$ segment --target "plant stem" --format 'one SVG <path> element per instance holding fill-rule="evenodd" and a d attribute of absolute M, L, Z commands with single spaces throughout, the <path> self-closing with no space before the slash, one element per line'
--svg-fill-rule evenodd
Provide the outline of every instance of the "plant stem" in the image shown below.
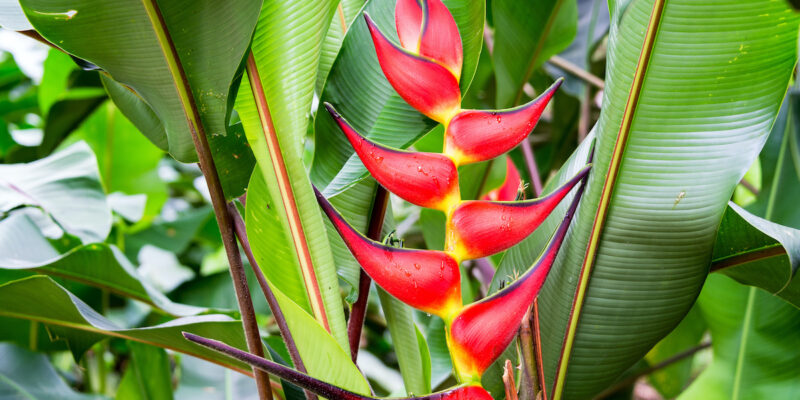
<path fill-rule="evenodd" d="M 532 147 L 528 139 L 522 140 L 521 146 L 527 169 L 532 181 L 534 194 L 534 197 L 539 197 L 542 192 L 542 184 Z"/>
<path fill-rule="evenodd" d="M 605 86 L 604 80 L 559 56 L 552 56 L 547 62 L 594 86 L 601 90 L 603 90 Z"/>
<path fill-rule="evenodd" d="M 173 73 L 178 75 L 175 83 L 178 88 L 179 92 L 183 91 L 184 108 L 189 128 L 198 157 L 198 163 L 206 181 L 213 208 L 229 263 L 229 268 L 236 294 L 244 332 L 249 351 L 260 357 L 264 355 L 263 347 L 248 286 L 234 232 L 233 223 L 227 210 L 225 197 L 199 110 L 185 72 L 179 61 L 173 67 Z M 157 17 L 159 24 L 153 24 L 163 28 L 163 34 L 168 45 L 169 57 L 175 60 L 180 60 L 176 49 L 157 4 L 152 0 L 150 4 L 146 4 Z M 261 370 L 253 368 L 254 376 L 260 400 L 273 398 L 268 374 Z"/>
<path fill-rule="evenodd" d="M 514 376 L 514 369 L 511 361 L 507 359 L 504 366 L 504 372 L 502 378 L 504 384 L 506 397 L 507 400 L 518 400 L 518 398 Z"/>
<path fill-rule="evenodd" d="M 596 400 L 608 397 L 620 390 L 634 383 L 640 378 L 651 374 L 694 355 L 696 353 L 711 346 L 711 342 L 704 342 L 699 345 L 677 354 L 669 358 L 664 360 L 657 364 L 633 374 L 627 378 L 618 382 L 614 385 L 608 388 L 595 397 Z"/>
<path fill-rule="evenodd" d="M 280 306 L 262 271 L 259 267 L 253 255 L 247 234 L 245 224 L 234 202 L 228 203 L 228 210 L 234 223 L 234 229 L 243 250 L 255 275 L 278 327 L 295 369 L 303 373 L 307 372 L 297 347 Z M 307 400 L 312 400 L 317 399 L 317 396 L 306 389 L 305 394 Z M 244 203 L 244 196 L 241 201 Z"/>
<path fill-rule="evenodd" d="M 524 399 L 534 400 L 539 391 L 536 365 L 534 351 L 534 344 L 531 324 L 532 310 L 533 306 L 531 305 L 523 318 L 520 328 L 519 339 L 520 339 L 522 362 L 523 368 L 521 378 L 521 391 Z"/>
<path fill-rule="evenodd" d="M 368 299 L 371 280 L 367 274 L 363 270 L 360 270 L 358 298 L 354 304 L 348 322 L 348 335 L 352 362 L 356 363 L 358 354 L 361 333 L 368 303 Z M 370 239 L 376 240 L 380 240 L 386 210 L 388 206 L 389 194 L 387 190 L 381 185 L 377 185 L 377 187 L 370 217 L 367 235 Z"/>

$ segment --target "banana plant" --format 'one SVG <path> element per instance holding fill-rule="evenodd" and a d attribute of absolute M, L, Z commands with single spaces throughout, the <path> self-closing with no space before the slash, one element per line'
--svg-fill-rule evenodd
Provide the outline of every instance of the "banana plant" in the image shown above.
<path fill-rule="evenodd" d="M 2 115 L 9 115 L 0 130 L 0 191 L 0 317 L 12 333 L 0 337 L 42 351 L 67 348 L 88 372 L 85 386 L 98 395 L 172 397 L 169 349 L 254 379 L 249 393 L 261 399 L 580 399 L 622 395 L 637 378 L 663 368 L 651 360 L 683 360 L 710 346 L 714 358 L 693 383 L 684 370 L 668 392 L 687 398 L 767 398 L 792 396 L 795 385 L 787 378 L 797 365 L 790 328 L 798 324 L 800 232 L 789 201 L 800 176 L 795 93 L 787 94 L 796 66 L 800 15 L 784 0 L 609 0 L 606 40 L 594 37 L 602 1 L 546 0 L 529 3 L 507 0 L 239 0 L 233 2 L 144 0 L 21 0 L 0 6 L 0 24 L 51 47 L 51 61 L 37 93 L 45 138 L 40 145 L 22 145 L 23 130 L 35 127 L 37 106 L 18 94 L 37 81 L 22 79 L 17 67 L 0 59 Z M 669 346 L 700 339 L 674 340 L 687 314 L 708 332 L 712 342 L 684 353 Z M 226 270 L 227 306 L 208 306 L 209 278 Z M 109 388 L 105 355 L 126 357 L 118 388 Z M 66 117 L 55 91 L 81 107 Z M 170 168 L 183 178 L 156 184 L 162 170 Z M 25 352 L 3 346 L 0 353 L 23 360 Z M 566 61 L 575 42 L 582 65 Z M 146 255 L 166 253 L 155 270 Z M 123 314 L 108 311 L 117 304 L 133 304 Z M 166 290 L 157 278 L 180 279 Z M 757 365 L 769 356 L 781 367 Z M 2 364 L 1 377 L 19 377 Z M 133 323 L 119 315 L 141 313 Z M 109 346 L 108 336 L 128 345 Z M 196 214 L 174 216 L 190 207 Z"/>

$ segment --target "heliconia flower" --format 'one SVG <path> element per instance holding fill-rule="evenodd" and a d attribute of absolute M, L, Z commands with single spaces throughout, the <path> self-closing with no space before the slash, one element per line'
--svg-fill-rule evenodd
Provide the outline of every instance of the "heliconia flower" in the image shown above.
<path fill-rule="evenodd" d="M 391 148 L 378 144 L 367 139 L 360 134 L 329 104 L 324 104 L 348 139 L 364 165 L 378 182 L 391 192 L 411 203 L 424 207 L 447 211 L 458 202 L 460 198 L 457 169 L 451 159 L 444 155 L 435 153 L 411 152 Z"/>
<path fill-rule="evenodd" d="M 445 66 L 459 81 L 463 60 L 463 51 L 461 39 L 457 24 L 446 6 L 439 0 L 398 0 L 396 4 L 395 15 L 396 26 L 401 46 L 411 52 L 436 61 Z"/>
<path fill-rule="evenodd" d="M 446 67 L 432 59 L 412 53 L 392 43 L 378 28 L 368 14 L 363 13 L 371 34 L 381 68 L 388 81 L 400 96 L 411 106 L 427 116 L 439 122 L 446 122 L 459 111 L 461 96 L 457 78 Z"/>
<path fill-rule="evenodd" d="M 497 293 L 480 301 L 467 306 L 456 316 L 451 325 L 448 337 L 455 370 L 464 381 L 478 381 L 483 372 L 498 358 L 514 338 L 524 315 L 538 293 L 555 260 L 583 192 L 585 185 L 581 185 L 563 220 L 541 255 L 529 270 L 517 280 Z"/>
<path fill-rule="evenodd" d="M 312 377 L 277 363 L 241 350 L 226 344 L 220 341 L 203 337 L 187 332 L 182 332 L 183 336 L 190 341 L 245 363 L 310 391 L 318 395 L 329 399 L 348 400 L 378 400 L 378 398 L 355 393 Z M 480 386 L 471 385 L 469 386 L 460 386 L 432 394 L 394 400 L 493 400 L 489 393 Z"/>
<path fill-rule="evenodd" d="M 497 201 L 512 201 L 516 200 L 519 191 L 522 183 L 519 171 L 516 167 L 511 158 L 507 156 L 506 159 L 506 168 L 507 172 L 504 180 L 500 187 L 492 190 L 482 197 L 482 200 Z"/>
<path fill-rule="evenodd" d="M 570 180 L 544 197 L 524 201 L 508 202 L 498 202 L 478 200 L 461 202 L 456 208 L 449 223 L 445 250 L 455 255 L 456 259 L 463 260 L 485 257 L 507 249 L 529 236 L 550 214 L 570 191 L 590 170 L 591 166 L 587 165 Z"/>
<path fill-rule="evenodd" d="M 416 250 L 391 247 L 369 239 L 350 226 L 325 198 L 320 192 L 315 189 L 317 199 L 321 207 L 330 220 L 357 261 L 374 282 L 399 300 L 417 309 L 449 319 L 462 305 L 459 263 L 445 252 L 429 250 Z"/>
<path fill-rule="evenodd" d="M 563 81 L 559 79 L 549 88 L 537 98 L 526 104 L 511 109 L 494 111 L 474 110 L 462 110 L 451 119 L 445 133 L 445 149 L 444 153 L 450 156 L 460 165 L 492 159 L 512 149 L 528 136 L 535 126 L 545 108 Z"/>

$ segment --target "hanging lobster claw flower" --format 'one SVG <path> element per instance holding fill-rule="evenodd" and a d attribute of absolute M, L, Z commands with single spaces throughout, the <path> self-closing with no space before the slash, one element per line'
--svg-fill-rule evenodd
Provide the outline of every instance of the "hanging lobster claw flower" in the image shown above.
<path fill-rule="evenodd" d="M 411 152 L 394 149 L 377 144 L 365 138 L 361 135 L 341 117 L 330 104 L 325 102 L 325 106 L 344 133 L 365 166 L 376 180 L 388 190 L 411 203 L 424 207 L 447 211 L 460 200 L 457 170 L 451 159 L 444 155 L 435 153 Z"/>
<path fill-rule="evenodd" d="M 505 179 L 500 187 L 490 191 L 482 197 L 482 200 L 495 201 L 515 201 L 516 199 L 522 183 L 519 171 L 514 164 L 511 157 L 506 156 L 506 169 L 507 171 Z"/>
<path fill-rule="evenodd" d="M 499 292 L 479 302 L 471 304 L 463 309 L 452 322 L 449 335 L 455 372 L 466 381 L 478 381 L 483 372 L 498 358 L 514 338 L 524 315 L 538 293 L 547 275 L 555 260 L 585 187 L 581 185 L 562 222 L 539 258 L 523 276 Z"/>
<path fill-rule="evenodd" d="M 444 66 L 459 80 L 463 61 L 463 51 L 460 34 L 456 22 L 447 8 L 440 0 L 398 0 L 396 4 L 395 19 L 398 35 L 402 47 L 411 52 L 436 61 Z"/>
<path fill-rule="evenodd" d="M 371 34 L 381 68 L 387 79 L 400 96 L 411 106 L 427 116 L 439 122 L 449 121 L 459 110 L 461 97 L 457 78 L 443 65 L 431 59 L 411 53 L 388 40 L 378 28 L 368 14 L 363 13 Z"/>
<path fill-rule="evenodd" d="M 550 214 L 570 191 L 591 169 L 591 165 L 587 165 L 570 180 L 546 196 L 532 200 L 512 202 L 472 201 L 461 202 L 454 211 L 448 229 L 449 234 L 445 249 L 461 260 L 485 257 L 507 249 L 529 236 Z"/>
<path fill-rule="evenodd" d="M 238 360 L 296 385 L 302 388 L 329 399 L 348 400 L 378 400 L 377 398 L 358 394 L 312 377 L 280 364 L 252 354 L 226 344 L 220 341 L 203 337 L 187 332 L 182 332 L 183 336 L 190 341 Z M 470 386 L 459 386 L 444 391 L 422 396 L 396 400 L 493 400 L 489 393 L 480 386 L 474 385 Z"/>
<path fill-rule="evenodd" d="M 320 192 L 315 189 L 317 199 L 321 207 L 333 224 L 357 261 L 368 275 L 382 288 L 401 301 L 417 309 L 449 319 L 462 305 L 459 263 L 446 253 L 441 251 L 404 249 L 387 246 L 369 239 L 350 226 L 325 198 Z"/>
<path fill-rule="evenodd" d="M 559 79 L 540 96 L 528 103 L 512 109 L 494 111 L 472 110 L 463 110 L 453 117 L 446 129 L 445 138 L 445 149 L 444 153 L 450 156 L 460 165 L 492 159 L 512 149 L 528 136 L 535 126 L 545 108 L 563 81 Z"/>

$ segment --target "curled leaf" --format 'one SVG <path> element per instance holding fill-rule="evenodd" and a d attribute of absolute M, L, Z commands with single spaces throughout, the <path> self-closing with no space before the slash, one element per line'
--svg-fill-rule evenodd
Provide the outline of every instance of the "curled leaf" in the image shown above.
<path fill-rule="evenodd" d="M 546 196 L 531 200 L 511 202 L 499 202 L 479 200 L 462 202 L 454 209 L 448 228 L 448 234 L 445 249 L 461 260 L 485 257 L 507 249 L 529 236 L 550 214 L 570 191 L 590 170 L 591 166 L 587 165 L 570 180 Z"/>
<path fill-rule="evenodd" d="M 446 318 L 450 317 L 462 307 L 459 263 L 446 253 L 441 251 L 404 249 L 387 246 L 367 238 L 349 225 L 320 192 L 316 191 L 317 199 L 321 207 L 339 233 L 355 258 L 367 274 L 382 288 L 401 301 L 417 309 Z"/>
<path fill-rule="evenodd" d="M 412 152 L 394 149 L 372 142 L 361 135 L 329 104 L 325 102 L 325 106 L 344 133 L 365 166 L 374 178 L 389 191 L 411 203 L 424 207 L 447 211 L 460 200 L 457 170 L 451 159 L 443 155 L 434 153 Z"/>
<path fill-rule="evenodd" d="M 410 105 L 425 115 L 439 122 L 449 121 L 459 110 L 461 97 L 458 79 L 446 67 L 431 59 L 411 53 L 391 42 L 378 28 L 368 14 L 363 13 L 371 34 L 380 66 L 387 79 L 398 94 Z"/>
<path fill-rule="evenodd" d="M 535 126 L 545 108 L 563 81 L 559 79 L 549 88 L 537 98 L 526 104 L 511 109 L 494 111 L 474 110 L 463 110 L 454 116 L 447 127 L 445 135 L 445 149 L 444 153 L 450 156 L 460 165 L 492 159 L 512 149 L 528 136 Z"/>

